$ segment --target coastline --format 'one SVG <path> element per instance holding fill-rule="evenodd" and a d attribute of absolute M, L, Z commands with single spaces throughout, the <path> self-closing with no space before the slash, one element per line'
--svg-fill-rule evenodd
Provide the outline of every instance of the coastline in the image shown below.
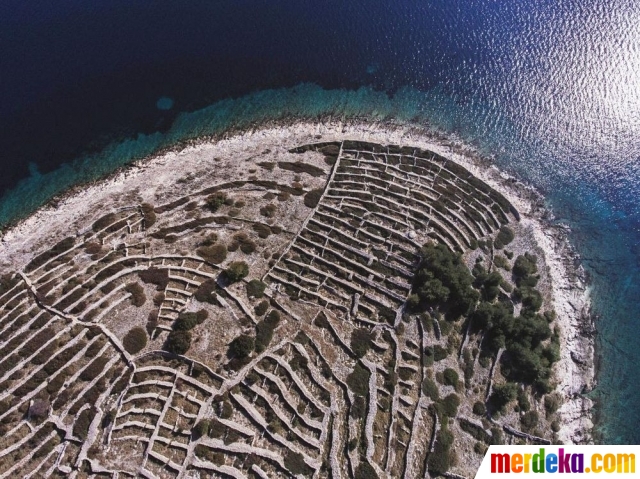
<path fill-rule="evenodd" d="M 357 118 L 345 122 L 328 117 L 314 122 L 291 120 L 254 124 L 245 130 L 233 129 L 222 134 L 185 141 L 160 150 L 150 157 L 120 168 L 104 179 L 77 186 L 55 198 L 34 213 L 3 231 L 0 246 L 1 267 L 17 268 L 25 265 L 33 253 L 73 232 L 82 233 L 75 225 L 90 212 L 102 214 L 101 207 L 108 198 L 117 209 L 118 201 L 112 199 L 136 194 L 147 200 L 154 195 L 171 199 L 171 185 L 184 176 L 184 172 L 209 172 L 208 158 L 227 156 L 238 162 L 256 148 L 285 147 L 302 142 L 320 142 L 346 138 L 394 144 L 408 144 L 431 150 L 455 161 L 504 195 L 521 213 L 521 223 L 533 231 L 536 244 L 542 249 L 547 272 L 552 284 L 551 295 L 561 333 L 561 360 L 554 366 L 559 383 L 556 389 L 565 398 L 560 412 L 562 425 L 558 435 L 562 442 L 588 443 L 592 441 L 591 430 L 593 426 L 593 402 L 580 394 L 584 391 L 591 390 L 595 383 L 595 357 L 592 319 L 589 312 L 590 306 L 589 290 L 584 270 L 578 263 L 579 258 L 568 242 L 566 228 L 554 224 L 552 214 L 543 207 L 541 195 L 532 188 L 497 169 L 490 160 L 481 156 L 457 139 L 419 127 L 388 121 L 367 122 Z"/>

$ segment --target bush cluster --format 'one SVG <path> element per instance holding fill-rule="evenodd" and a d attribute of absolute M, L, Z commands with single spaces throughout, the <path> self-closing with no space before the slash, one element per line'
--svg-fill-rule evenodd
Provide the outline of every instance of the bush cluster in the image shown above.
<path fill-rule="evenodd" d="M 426 244 L 421 250 L 422 260 L 415 275 L 413 289 L 414 293 L 419 296 L 419 308 L 424 309 L 428 306 L 442 308 L 454 319 L 469 312 L 478 300 L 479 294 L 472 286 L 473 278 L 460 255 L 450 251 L 446 245 L 440 244 Z"/>

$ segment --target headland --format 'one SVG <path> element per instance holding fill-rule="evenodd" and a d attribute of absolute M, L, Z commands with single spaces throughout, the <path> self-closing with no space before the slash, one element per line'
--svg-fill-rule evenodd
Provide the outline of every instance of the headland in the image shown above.
<path fill-rule="evenodd" d="M 216 475 L 275 477 L 282 474 L 357 477 L 472 477 L 490 443 L 590 443 L 592 402 L 584 395 L 594 387 L 594 342 L 586 278 L 561 226 L 555 225 L 538 192 L 504 173 L 460 143 L 406 125 L 332 121 L 265 126 L 215 139 L 202 139 L 138 162 L 101 181 L 75 189 L 4 232 L 0 249 L 2 328 L 0 417 L 3 427 L 1 476 L 80 471 L 178 478 L 189 468 Z"/>

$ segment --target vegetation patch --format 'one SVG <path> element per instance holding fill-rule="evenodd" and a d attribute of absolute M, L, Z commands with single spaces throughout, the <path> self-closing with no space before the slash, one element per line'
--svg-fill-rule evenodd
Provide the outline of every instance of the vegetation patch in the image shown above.
<path fill-rule="evenodd" d="M 144 349 L 147 343 L 147 335 L 144 329 L 140 327 L 134 327 L 127 332 L 123 339 L 123 345 L 126 351 L 131 354 L 135 354 Z"/>
<path fill-rule="evenodd" d="M 247 297 L 252 298 L 261 298 L 264 296 L 264 292 L 266 288 L 266 284 L 261 281 L 257 279 L 253 279 L 247 283 L 246 287 Z"/>
<path fill-rule="evenodd" d="M 291 171 L 298 174 L 303 173 L 309 174 L 314 177 L 321 177 L 326 175 L 325 171 L 322 169 L 313 165 L 301 162 L 278 162 L 278 167 L 285 170 Z"/>

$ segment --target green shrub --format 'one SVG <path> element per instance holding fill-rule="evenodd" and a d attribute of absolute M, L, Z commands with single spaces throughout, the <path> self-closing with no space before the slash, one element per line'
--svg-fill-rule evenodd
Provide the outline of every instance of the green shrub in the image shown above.
<path fill-rule="evenodd" d="M 227 256 L 227 247 L 223 244 L 219 243 L 212 246 L 206 246 L 200 247 L 196 249 L 196 254 L 204 259 L 209 262 L 214 264 L 218 264 L 223 263 Z"/>
<path fill-rule="evenodd" d="M 539 416 L 536 411 L 532 410 L 527 412 L 522 416 L 520 420 L 523 427 L 526 431 L 530 431 L 534 429 L 538 424 L 539 420 Z"/>
<path fill-rule="evenodd" d="M 444 370 L 443 374 L 444 380 L 444 384 L 447 385 L 455 387 L 457 386 L 459 380 L 459 376 L 457 372 L 451 368 L 448 368 Z"/>
<path fill-rule="evenodd" d="M 484 416 L 486 413 L 486 409 L 485 404 L 479 401 L 476 401 L 473 406 L 473 413 L 480 416 Z"/>
<path fill-rule="evenodd" d="M 512 383 L 504 383 L 506 384 L 495 386 L 489 400 L 492 407 L 497 411 L 504 411 L 506 405 L 515 399 L 517 395 L 517 386 Z"/>
<path fill-rule="evenodd" d="M 323 193 L 323 189 L 314 189 L 307 192 L 304 197 L 304 205 L 310 208 L 315 208 L 318 204 L 321 198 Z"/>
<path fill-rule="evenodd" d="M 229 348 L 229 356 L 238 358 L 242 359 L 248 357 L 253 351 L 255 347 L 255 341 L 253 337 L 244 334 L 237 337 L 230 343 Z"/>
<path fill-rule="evenodd" d="M 378 476 L 374 468 L 367 461 L 363 459 L 359 463 L 355 473 L 355 479 L 378 479 Z"/>
<path fill-rule="evenodd" d="M 513 240 L 515 236 L 513 230 L 504 224 L 500 229 L 496 238 L 494 245 L 497 249 L 501 249 L 505 245 L 510 244 Z M 498 247 L 498 245 L 499 244 L 502 246 Z"/>
<path fill-rule="evenodd" d="M 441 404 L 442 406 L 442 413 L 449 417 L 454 417 L 457 415 L 457 411 L 460 404 L 460 399 L 455 393 L 451 393 L 443 399 Z"/>
<path fill-rule="evenodd" d="M 216 280 L 212 279 L 208 279 L 202 283 L 195 292 L 194 295 L 195 299 L 200 302 L 207 302 L 213 304 L 217 304 L 216 295 L 215 291 L 217 288 Z"/>
<path fill-rule="evenodd" d="M 236 261 L 229 264 L 229 265 L 225 271 L 225 275 L 228 281 L 233 282 L 239 281 L 248 275 L 249 271 L 249 268 L 246 262 L 242 261 Z"/>
<path fill-rule="evenodd" d="M 287 470 L 291 472 L 293 475 L 298 476 L 296 475 L 310 476 L 313 471 L 306 463 L 302 454 L 289 450 L 288 449 L 284 459 L 284 464 Z"/>
<path fill-rule="evenodd" d="M 547 415 L 550 415 L 554 413 L 559 409 L 562 404 L 562 397 L 557 393 L 552 393 L 554 394 L 549 394 L 545 396 L 544 401 L 544 405 Z"/>
<path fill-rule="evenodd" d="M 196 440 L 209 434 L 210 424 L 209 420 L 203 419 L 194 426 L 192 430 L 192 437 Z"/>
<path fill-rule="evenodd" d="M 173 326 L 174 331 L 188 331 L 192 329 L 197 325 L 201 324 L 208 316 L 208 312 L 205 310 L 200 310 L 197 312 L 181 312 L 178 317 Z"/>
<path fill-rule="evenodd" d="M 146 297 L 143 288 L 137 283 L 130 283 L 125 286 L 124 290 L 132 295 L 131 298 L 132 304 L 137 307 L 141 307 L 146 301 Z"/>
<path fill-rule="evenodd" d="M 215 193 L 214 193 L 206 198 L 205 203 L 208 209 L 215 213 L 219 208 L 224 205 L 227 199 L 226 193 L 220 191 Z"/>
<path fill-rule="evenodd" d="M 163 291 L 166 287 L 169 280 L 168 269 L 164 268 L 160 268 L 150 267 L 149 269 L 138 272 L 138 275 L 143 282 L 149 284 L 155 284 L 158 291 Z"/>
<path fill-rule="evenodd" d="M 145 228 L 151 227 L 156 221 L 156 216 L 153 205 L 147 203 L 143 203 L 140 205 L 140 209 L 144 218 L 144 222 Z"/>
<path fill-rule="evenodd" d="M 171 331 L 168 336 L 166 342 L 165 340 L 164 349 L 172 353 L 182 355 L 186 353 L 189 349 L 191 345 L 191 333 L 188 331 Z"/>
<path fill-rule="evenodd" d="M 372 334 L 368 329 L 364 328 L 360 328 L 354 330 L 351 335 L 351 348 L 358 359 L 364 357 L 371 347 L 372 338 Z"/>
<path fill-rule="evenodd" d="M 437 401 L 439 398 L 439 389 L 437 385 L 433 380 L 429 378 L 425 378 L 422 384 L 422 389 L 423 393 L 434 401 Z"/>
<path fill-rule="evenodd" d="M 367 395 L 369 389 L 369 385 L 370 371 L 364 367 L 358 362 L 355 367 L 353 371 L 348 376 L 346 381 L 348 386 L 356 396 L 363 396 L 363 397 Z"/>
<path fill-rule="evenodd" d="M 472 286 L 474 279 L 460 255 L 450 251 L 446 245 L 440 243 L 435 245 L 428 243 L 421 250 L 422 259 L 414 278 L 413 290 L 420 298 L 422 305 L 436 307 L 445 307 L 451 317 L 456 318 L 467 313 L 477 302 L 479 294 Z"/>
<path fill-rule="evenodd" d="M 146 346 L 147 342 L 147 335 L 144 329 L 140 327 L 134 327 L 127 332 L 123 339 L 123 346 L 127 352 L 131 354 L 135 354 L 142 350 Z"/>
<path fill-rule="evenodd" d="M 261 281 L 257 279 L 253 279 L 247 283 L 246 287 L 247 297 L 252 298 L 252 297 L 257 298 L 261 298 L 264 296 L 264 292 L 266 288 L 266 284 Z"/>
<path fill-rule="evenodd" d="M 261 316 L 264 315 L 269 307 L 269 302 L 265 300 L 263 300 L 254 307 L 254 311 L 257 316 Z"/>

